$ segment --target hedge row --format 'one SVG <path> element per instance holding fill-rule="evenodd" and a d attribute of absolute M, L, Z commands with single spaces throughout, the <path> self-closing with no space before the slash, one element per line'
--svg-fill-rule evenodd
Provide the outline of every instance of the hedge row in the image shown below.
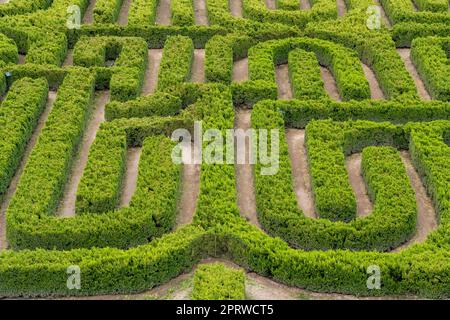
<path fill-rule="evenodd" d="M 175 0 L 170 2 L 171 11 L 172 25 L 179 26 L 189 26 L 195 24 L 194 10 L 193 1 L 191 0 Z"/>
<path fill-rule="evenodd" d="M 399 23 L 394 26 L 392 32 L 392 38 L 395 42 L 398 47 L 410 47 L 413 39 L 421 37 L 434 36 L 448 36 L 450 33 L 450 25 L 445 23 L 436 23 L 430 24 L 426 23 L 406 22 L 402 22 L 404 23 Z"/>
<path fill-rule="evenodd" d="M 313 52 L 305 51 L 301 49 L 296 49 L 289 52 L 288 59 L 289 78 L 292 88 L 294 98 L 301 100 L 317 99 L 326 98 L 327 94 L 324 89 L 324 84 L 321 76 L 319 64 L 317 58 Z"/>
<path fill-rule="evenodd" d="M 381 3 L 389 19 L 395 23 L 406 22 L 431 23 L 450 23 L 450 15 L 447 10 L 449 4 L 444 0 L 440 0 L 438 4 L 436 1 L 414 0 L 414 2 L 420 11 L 416 11 L 413 2 L 408 0 L 380 0 Z M 446 6 L 444 9 L 444 1 Z"/>
<path fill-rule="evenodd" d="M 245 300 L 245 275 L 243 270 L 234 269 L 226 266 L 220 263 L 214 263 L 212 264 L 205 264 L 198 267 L 195 272 L 193 282 L 193 289 L 191 297 L 194 300 Z"/>
<path fill-rule="evenodd" d="M 431 37 L 429 38 L 420 38 L 413 40 L 411 48 L 411 56 L 414 63 L 425 84 L 427 90 L 434 99 L 446 101 L 450 101 L 450 83 L 448 80 L 450 77 L 450 67 L 448 63 L 448 56 L 450 52 L 450 37 L 442 38 Z"/>
<path fill-rule="evenodd" d="M 244 17 L 248 19 L 269 23 L 281 23 L 290 25 L 294 25 L 300 28 L 304 28 L 309 21 L 318 21 L 336 19 L 337 17 L 337 9 L 336 2 L 332 0 L 317 0 L 313 1 L 311 10 L 283 10 L 286 7 L 278 8 L 282 10 L 269 10 L 266 7 L 265 1 L 261 0 L 243 0 L 243 7 Z"/>
<path fill-rule="evenodd" d="M 18 50 L 16 45 L 14 41 L 3 34 L 0 34 L 0 65 L 11 63 L 12 64 L 16 64 L 18 61 Z"/>
<path fill-rule="evenodd" d="M 82 136 L 89 113 L 88 111 L 92 100 L 95 81 L 94 76 L 87 70 L 75 70 L 69 72 L 58 92 L 57 98 L 40 136 L 39 141 L 31 153 L 15 194 L 7 211 L 7 235 L 11 248 L 20 248 L 41 246 L 44 239 L 33 235 L 34 231 L 39 230 L 42 234 L 47 231 L 43 228 L 39 228 L 38 224 L 52 218 L 48 216 L 55 210 L 62 194 L 62 190 L 68 176 L 75 152 Z M 65 229 L 58 229 L 58 233 L 65 234 Z"/>
<path fill-rule="evenodd" d="M 168 38 L 164 46 L 163 55 L 160 65 L 160 68 L 158 74 L 158 90 L 164 90 L 170 87 L 190 80 L 191 72 L 191 68 L 194 52 L 194 48 L 192 40 L 190 38 L 182 36 L 174 36 Z"/>
<path fill-rule="evenodd" d="M 303 38 L 290 38 L 288 39 L 269 41 L 257 45 L 249 49 L 249 77 L 253 80 L 264 80 L 270 82 L 275 82 L 275 69 L 274 65 L 282 64 L 288 62 L 288 54 L 291 50 L 299 48 L 307 51 L 311 51 L 315 53 L 320 64 L 329 68 L 335 76 L 337 85 L 341 96 L 344 100 L 354 99 L 358 100 L 370 98 L 370 90 L 359 60 L 355 52 L 340 45 L 327 41 L 317 39 Z"/>
<path fill-rule="evenodd" d="M 449 6 L 448 0 L 414 0 L 414 3 L 419 11 L 441 12 L 447 12 L 448 10 L 448 4 Z"/>
<path fill-rule="evenodd" d="M 7 94 L 5 99 L 2 103 L 0 109 L 0 199 L 8 187 L 11 179 L 14 174 L 21 159 L 27 143 L 38 121 L 39 117 L 44 109 L 47 98 L 48 89 L 48 85 L 45 79 L 39 79 L 33 80 L 26 77 L 15 82 Z"/>
<path fill-rule="evenodd" d="M 360 121 L 344 123 L 337 123 L 329 121 L 313 121 L 306 127 L 306 136 L 309 166 L 311 170 L 312 184 L 316 210 L 320 216 L 328 219 L 310 219 L 303 216 L 297 207 L 296 199 L 292 184 L 292 176 L 287 145 L 283 131 L 284 123 L 280 113 L 273 109 L 263 108 L 259 103 L 254 109 L 252 116 L 252 128 L 277 128 L 280 132 L 280 166 L 278 174 L 270 176 L 255 175 L 255 189 L 258 212 L 261 223 L 267 231 L 296 246 L 307 249 L 322 250 L 326 249 L 385 250 L 395 247 L 409 238 L 415 229 L 416 206 L 415 199 L 403 166 L 398 156 L 384 163 L 385 167 L 373 174 L 366 175 L 367 183 L 373 194 L 375 203 L 374 212 L 366 218 L 358 218 L 348 223 L 327 220 L 348 220 L 355 216 L 356 209 L 354 196 L 349 184 L 345 164 L 345 155 L 358 152 L 371 145 L 391 145 L 405 148 L 406 138 L 401 128 L 385 123 L 376 123 Z M 258 164 L 254 171 L 258 173 L 262 166 Z"/>
<path fill-rule="evenodd" d="M 117 21 L 122 4 L 124 0 L 97 0 L 93 11 L 94 17 L 94 23 L 114 23 Z"/>
<path fill-rule="evenodd" d="M 156 14 L 156 9 L 158 4 L 158 0 L 136 0 L 132 2 L 128 14 L 128 26 L 149 26 L 155 24 Z"/>
<path fill-rule="evenodd" d="M 90 38 L 84 37 L 76 43 L 73 55 L 75 65 L 92 68 L 97 73 L 97 88 L 102 88 L 109 87 L 111 91 L 111 100 L 126 101 L 138 97 L 140 94 L 148 61 L 147 44 L 142 38 L 128 37 L 98 37 Z M 106 67 L 105 62 L 108 60 L 115 60 L 113 67 Z"/>
<path fill-rule="evenodd" d="M 0 7 L 0 17 L 18 15 L 33 12 L 37 10 L 44 9 L 48 8 L 52 3 L 53 0 L 32 0 L 34 1 L 26 0 L 10 0 L 9 2 L 3 3 Z"/>

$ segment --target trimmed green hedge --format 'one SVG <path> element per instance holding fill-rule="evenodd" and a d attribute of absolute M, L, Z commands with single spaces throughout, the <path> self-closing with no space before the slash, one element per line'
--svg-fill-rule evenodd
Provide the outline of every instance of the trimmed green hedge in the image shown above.
<path fill-rule="evenodd" d="M 48 89 L 48 85 L 45 79 L 39 79 L 33 80 L 28 78 L 24 78 L 14 82 L 0 108 L 0 199 L 8 187 L 11 179 L 15 172 L 21 159 L 27 143 L 33 131 L 37 124 L 39 117 L 44 109 L 47 98 Z"/>
<path fill-rule="evenodd" d="M 193 282 L 193 289 L 191 297 L 194 300 L 245 300 L 245 275 L 243 270 L 236 270 L 219 263 L 215 263 L 213 264 L 205 264 L 198 267 L 195 272 Z"/>
<path fill-rule="evenodd" d="M 94 18 L 94 23 L 115 23 L 117 20 L 123 1 L 124 0 L 97 0 L 95 4 L 94 11 L 93 10 Z"/>
<path fill-rule="evenodd" d="M 448 57 L 450 54 L 450 37 L 444 38 L 430 37 L 428 38 L 420 38 L 413 40 L 411 48 L 411 56 L 413 61 L 417 68 L 418 72 L 422 78 L 428 91 L 434 99 L 446 101 L 450 101 L 450 67 L 448 61 Z"/>
<path fill-rule="evenodd" d="M 163 55 L 160 65 L 160 68 L 158 74 L 158 90 L 164 90 L 172 86 L 188 81 L 191 75 L 191 68 L 194 52 L 194 48 L 192 40 L 190 38 L 182 36 L 174 36 L 168 38 L 164 46 Z"/>
<path fill-rule="evenodd" d="M 195 25 L 194 11 L 193 0 L 173 0 L 170 4 L 171 12 L 172 24 L 176 26 L 188 26 Z"/>

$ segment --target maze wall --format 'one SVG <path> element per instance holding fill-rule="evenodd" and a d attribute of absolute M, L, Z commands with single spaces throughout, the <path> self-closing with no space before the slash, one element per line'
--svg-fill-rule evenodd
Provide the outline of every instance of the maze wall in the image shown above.
<path fill-rule="evenodd" d="M 280 283 L 315 291 L 369 296 L 404 295 L 439 298 L 450 297 L 450 9 L 448 0 L 128 0 L 12 0 L 0 4 L 0 200 L 0 296 L 11 297 L 100 295 L 138 292 L 164 283 L 194 268 L 206 258 L 221 258 Z M 268 164 L 230 163 L 175 164 L 171 157 L 175 144 L 170 135 L 181 127 L 193 133 L 198 120 L 204 129 L 214 129 L 225 136 L 228 129 L 278 129 L 280 142 L 277 174 L 263 174 Z M 243 273 L 213 265 L 197 269 L 192 298 L 243 298 Z M 81 288 L 67 287 L 68 269 L 75 266 L 81 271 Z M 374 266 L 380 269 L 381 288 L 367 288 L 368 270 Z M 224 282 L 225 292 L 216 288 Z"/>

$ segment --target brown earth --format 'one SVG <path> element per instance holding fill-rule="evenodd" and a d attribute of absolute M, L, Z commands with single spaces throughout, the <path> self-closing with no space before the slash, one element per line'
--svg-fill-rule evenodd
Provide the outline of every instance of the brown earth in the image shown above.
<path fill-rule="evenodd" d="M 265 0 L 266 6 L 267 9 L 271 10 L 275 10 L 276 8 L 276 0 Z"/>
<path fill-rule="evenodd" d="M 73 66 L 73 49 L 68 49 L 66 58 L 62 65 L 63 67 L 68 66 Z"/>
<path fill-rule="evenodd" d="M 157 88 L 157 84 L 159 68 L 163 53 L 163 49 L 148 49 L 148 64 L 146 72 L 144 78 L 144 82 L 142 91 L 142 95 L 147 95 L 153 93 Z"/>
<path fill-rule="evenodd" d="M 83 17 L 82 22 L 84 24 L 93 24 L 94 22 L 94 13 L 93 15 L 94 8 L 96 4 L 96 0 L 90 0 Z"/>
<path fill-rule="evenodd" d="M 353 154 L 346 159 L 346 165 L 349 178 L 350 185 L 352 186 L 356 199 L 357 209 L 357 217 L 363 217 L 368 216 L 373 210 L 373 206 L 368 194 L 366 186 L 364 179 L 362 175 L 362 170 L 361 166 L 362 162 L 362 153 L 357 153 Z"/>
<path fill-rule="evenodd" d="M 302 211 L 306 217 L 312 218 L 316 218 L 314 199 L 311 184 L 311 179 L 308 167 L 307 152 L 305 142 L 305 130 L 293 129 L 286 129 L 286 138 L 288 145 L 290 159 L 292 168 L 293 182 L 297 200 L 298 206 Z"/>
<path fill-rule="evenodd" d="M 231 15 L 235 17 L 243 17 L 242 1 L 240 0 L 229 0 L 229 4 Z"/>
<path fill-rule="evenodd" d="M 192 65 L 191 76 L 191 82 L 201 83 L 205 82 L 205 49 L 195 49 L 194 52 L 194 57 Z"/>
<path fill-rule="evenodd" d="M 431 97 L 426 88 L 424 83 L 420 77 L 418 73 L 416 68 L 411 59 L 410 48 L 398 48 L 397 51 L 402 59 L 404 63 L 406 68 L 410 74 L 414 81 L 416 85 L 417 91 L 419 95 L 422 100 L 431 100 Z"/>
<path fill-rule="evenodd" d="M 207 15 L 206 0 L 194 0 L 193 2 L 194 8 L 195 25 L 201 25 L 206 26 L 209 24 Z"/>
<path fill-rule="evenodd" d="M 324 87 L 330 98 L 337 101 L 341 101 L 341 99 L 338 88 L 336 82 L 336 81 L 333 75 L 329 69 L 323 66 L 320 66 L 320 71 L 322 79 L 324 83 Z"/>
<path fill-rule="evenodd" d="M 248 58 L 244 58 L 234 62 L 232 75 L 233 81 L 240 82 L 248 80 Z"/>
<path fill-rule="evenodd" d="M 158 7 L 157 5 L 156 20 L 156 24 L 161 25 L 170 25 L 171 23 L 171 15 L 170 0 L 159 0 Z"/>
<path fill-rule="evenodd" d="M 311 8 L 311 4 L 309 0 L 300 0 L 300 9 L 303 10 L 310 10 Z"/>
<path fill-rule="evenodd" d="M 346 8 L 345 0 L 337 0 L 337 5 L 338 17 L 341 17 L 345 15 L 347 11 L 347 6 Z"/>
<path fill-rule="evenodd" d="M 138 174 L 139 162 L 142 149 L 143 148 L 137 147 L 133 148 L 128 148 L 126 158 L 126 170 L 123 182 L 122 188 L 122 192 L 119 204 L 120 207 L 128 207 L 135 192 L 137 186 Z"/>
<path fill-rule="evenodd" d="M 367 65 L 363 63 L 362 62 L 362 67 L 366 78 L 369 84 L 371 95 L 371 99 L 378 100 L 383 100 L 385 99 L 383 91 L 381 89 L 378 81 L 373 70 Z"/>
<path fill-rule="evenodd" d="M 122 6 L 119 12 L 118 20 L 118 24 L 121 26 L 126 26 L 128 23 L 128 15 L 132 0 L 123 0 Z"/>
<path fill-rule="evenodd" d="M 293 94 L 289 78 L 288 64 L 281 64 L 283 65 L 278 65 L 275 70 L 276 72 L 276 80 L 278 88 L 278 99 L 283 100 L 289 100 L 293 98 Z"/>

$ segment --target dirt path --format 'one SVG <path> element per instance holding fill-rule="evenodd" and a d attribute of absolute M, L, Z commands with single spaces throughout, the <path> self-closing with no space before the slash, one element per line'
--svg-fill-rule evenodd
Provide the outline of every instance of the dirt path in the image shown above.
<path fill-rule="evenodd" d="M 122 6 L 120 10 L 118 20 L 118 24 L 121 26 L 126 26 L 128 23 L 128 15 L 132 0 L 123 0 Z"/>
<path fill-rule="evenodd" d="M 200 190 L 200 174 L 201 168 L 199 164 L 195 164 L 183 164 L 181 197 L 179 202 L 178 213 L 176 221 L 177 228 L 192 223 L 193 219 L 196 209 L 197 201 Z M 190 147 L 191 151 L 191 159 L 195 159 L 195 156 L 199 157 L 198 151 L 194 147 L 194 143 L 191 143 Z"/>
<path fill-rule="evenodd" d="M 310 10 L 311 8 L 311 4 L 309 0 L 300 0 L 300 9 L 303 10 Z"/>
<path fill-rule="evenodd" d="M 63 63 L 62 65 L 63 67 L 68 66 L 73 66 L 73 49 L 68 49 L 66 58 Z"/>
<path fill-rule="evenodd" d="M 128 207 L 135 192 L 137 184 L 139 163 L 142 148 L 138 147 L 133 148 L 128 148 L 126 158 L 126 170 L 122 187 L 122 192 L 119 204 L 120 207 Z"/>
<path fill-rule="evenodd" d="M 283 100 L 289 100 L 293 98 L 293 94 L 289 78 L 288 64 L 284 64 L 282 65 L 276 66 L 276 80 L 278 88 L 278 99 Z"/>
<path fill-rule="evenodd" d="M 312 218 L 316 218 L 314 199 L 311 186 L 311 179 L 308 166 L 307 153 L 305 142 L 305 130 L 293 129 L 286 129 L 286 137 L 288 145 L 290 159 L 292 168 L 293 182 L 297 200 L 298 207 L 300 208 L 306 217 Z"/>
<path fill-rule="evenodd" d="M 357 153 L 347 157 L 346 161 L 347 173 L 348 171 L 350 185 L 351 185 L 355 194 L 357 207 L 357 217 L 363 217 L 368 216 L 373 210 L 373 205 L 368 195 L 366 185 L 364 179 L 362 175 L 362 153 Z"/>
<path fill-rule="evenodd" d="M 161 25 L 170 25 L 171 23 L 171 17 L 170 0 L 159 0 L 156 13 L 156 24 Z"/>
<path fill-rule="evenodd" d="M 193 2 L 194 8 L 195 25 L 199 25 L 208 26 L 209 22 L 208 21 L 207 13 L 206 0 L 194 0 Z"/>
<path fill-rule="evenodd" d="M 237 202 L 241 214 L 247 221 L 261 229 L 261 226 L 258 220 L 255 195 L 254 191 L 253 166 L 250 161 L 250 146 L 249 139 L 245 138 L 245 146 L 239 145 L 237 138 L 236 137 L 235 142 L 236 161 L 235 166 Z M 234 125 L 235 129 L 241 129 L 245 131 L 251 128 L 251 109 L 235 109 L 235 123 Z"/>
<path fill-rule="evenodd" d="M 248 80 L 248 58 L 244 58 L 234 62 L 233 66 L 233 70 L 232 77 L 233 81 L 240 82 Z"/>
<path fill-rule="evenodd" d="M 371 99 L 378 100 L 384 100 L 385 98 L 383 91 L 381 89 L 378 81 L 373 70 L 367 65 L 363 63 L 361 63 L 366 78 L 369 84 L 371 95 Z"/>
<path fill-rule="evenodd" d="M 69 180 L 65 188 L 64 195 L 59 206 L 57 215 L 63 217 L 70 217 L 75 215 L 76 195 L 79 183 L 82 177 L 84 169 L 87 163 L 90 147 L 95 139 L 96 133 L 104 119 L 105 106 L 109 99 L 109 91 L 101 91 L 95 99 L 95 105 L 93 109 L 91 117 L 84 133 L 83 139 L 78 150 L 76 158 L 73 163 Z"/>
<path fill-rule="evenodd" d="M 242 0 L 229 0 L 229 5 L 230 11 L 232 16 L 237 17 L 241 17 L 242 19 L 243 15 Z"/>
<path fill-rule="evenodd" d="M 22 54 L 19 54 L 18 59 L 18 64 L 21 64 L 22 65 L 26 63 L 26 55 Z"/>
<path fill-rule="evenodd" d="M 380 2 L 380 0 L 373 0 L 373 1 L 380 9 L 382 21 L 386 27 L 391 28 L 392 26 L 392 25 L 388 17 L 384 8 Z"/>
<path fill-rule="evenodd" d="M 322 79 L 324 83 L 324 87 L 330 98 L 337 101 L 341 101 L 341 99 L 338 88 L 337 87 L 336 81 L 333 75 L 329 69 L 325 67 L 321 66 L 320 67 L 320 71 Z"/>
<path fill-rule="evenodd" d="M 194 59 L 192 65 L 191 78 L 191 82 L 201 83 L 205 82 L 205 50 L 203 49 L 195 49 L 194 52 Z"/>
<path fill-rule="evenodd" d="M 90 0 L 89 3 L 88 7 L 87 7 L 82 20 L 82 24 L 93 24 L 94 22 L 94 13 L 93 15 L 95 4 L 96 6 L 96 0 Z"/>
<path fill-rule="evenodd" d="M 409 241 L 392 251 L 397 252 L 413 244 L 425 241 L 429 233 L 436 229 L 438 225 L 436 213 L 431 199 L 428 195 L 426 190 L 419 175 L 415 169 L 412 162 L 411 157 L 408 151 L 401 151 L 401 157 L 412 187 L 414 189 L 418 213 L 417 218 L 416 231 L 413 237 Z"/>
<path fill-rule="evenodd" d="M 345 5 L 345 0 L 337 0 L 337 5 L 338 17 L 342 17 L 346 14 L 347 10 L 346 3 Z"/>
<path fill-rule="evenodd" d="M 431 96 L 430 95 L 426 89 L 424 83 L 420 77 L 415 66 L 414 65 L 411 59 L 410 50 L 411 52 L 410 48 L 398 48 L 397 51 L 402 59 L 404 63 L 406 68 L 412 77 L 416 85 L 417 91 L 419 95 L 422 100 L 431 100 Z"/>
<path fill-rule="evenodd" d="M 148 49 L 148 64 L 147 69 L 145 75 L 144 82 L 142 90 L 142 95 L 147 95 L 152 93 L 156 91 L 158 78 L 158 74 L 159 68 L 163 53 L 163 49 Z"/>
<path fill-rule="evenodd" d="M 28 142 L 18 168 L 10 183 L 10 184 L 2 200 L 0 207 L 0 251 L 7 248 L 6 229 L 6 211 L 15 192 L 19 181 L 32 150 L 36 144 L 39 136 L 52 109 L 54 102 L 56 98 L 56 92 L 49 90 L 47 102 L 44 110 L 39 119 L 36 127 L 33 132 L 32 136 Z"/>
<path fill-rule="evenodd" d="M 271 10 L 275 10 L 276 8 L 276 0 L 265 0 L 266 6 L 267 9 Z"/>

